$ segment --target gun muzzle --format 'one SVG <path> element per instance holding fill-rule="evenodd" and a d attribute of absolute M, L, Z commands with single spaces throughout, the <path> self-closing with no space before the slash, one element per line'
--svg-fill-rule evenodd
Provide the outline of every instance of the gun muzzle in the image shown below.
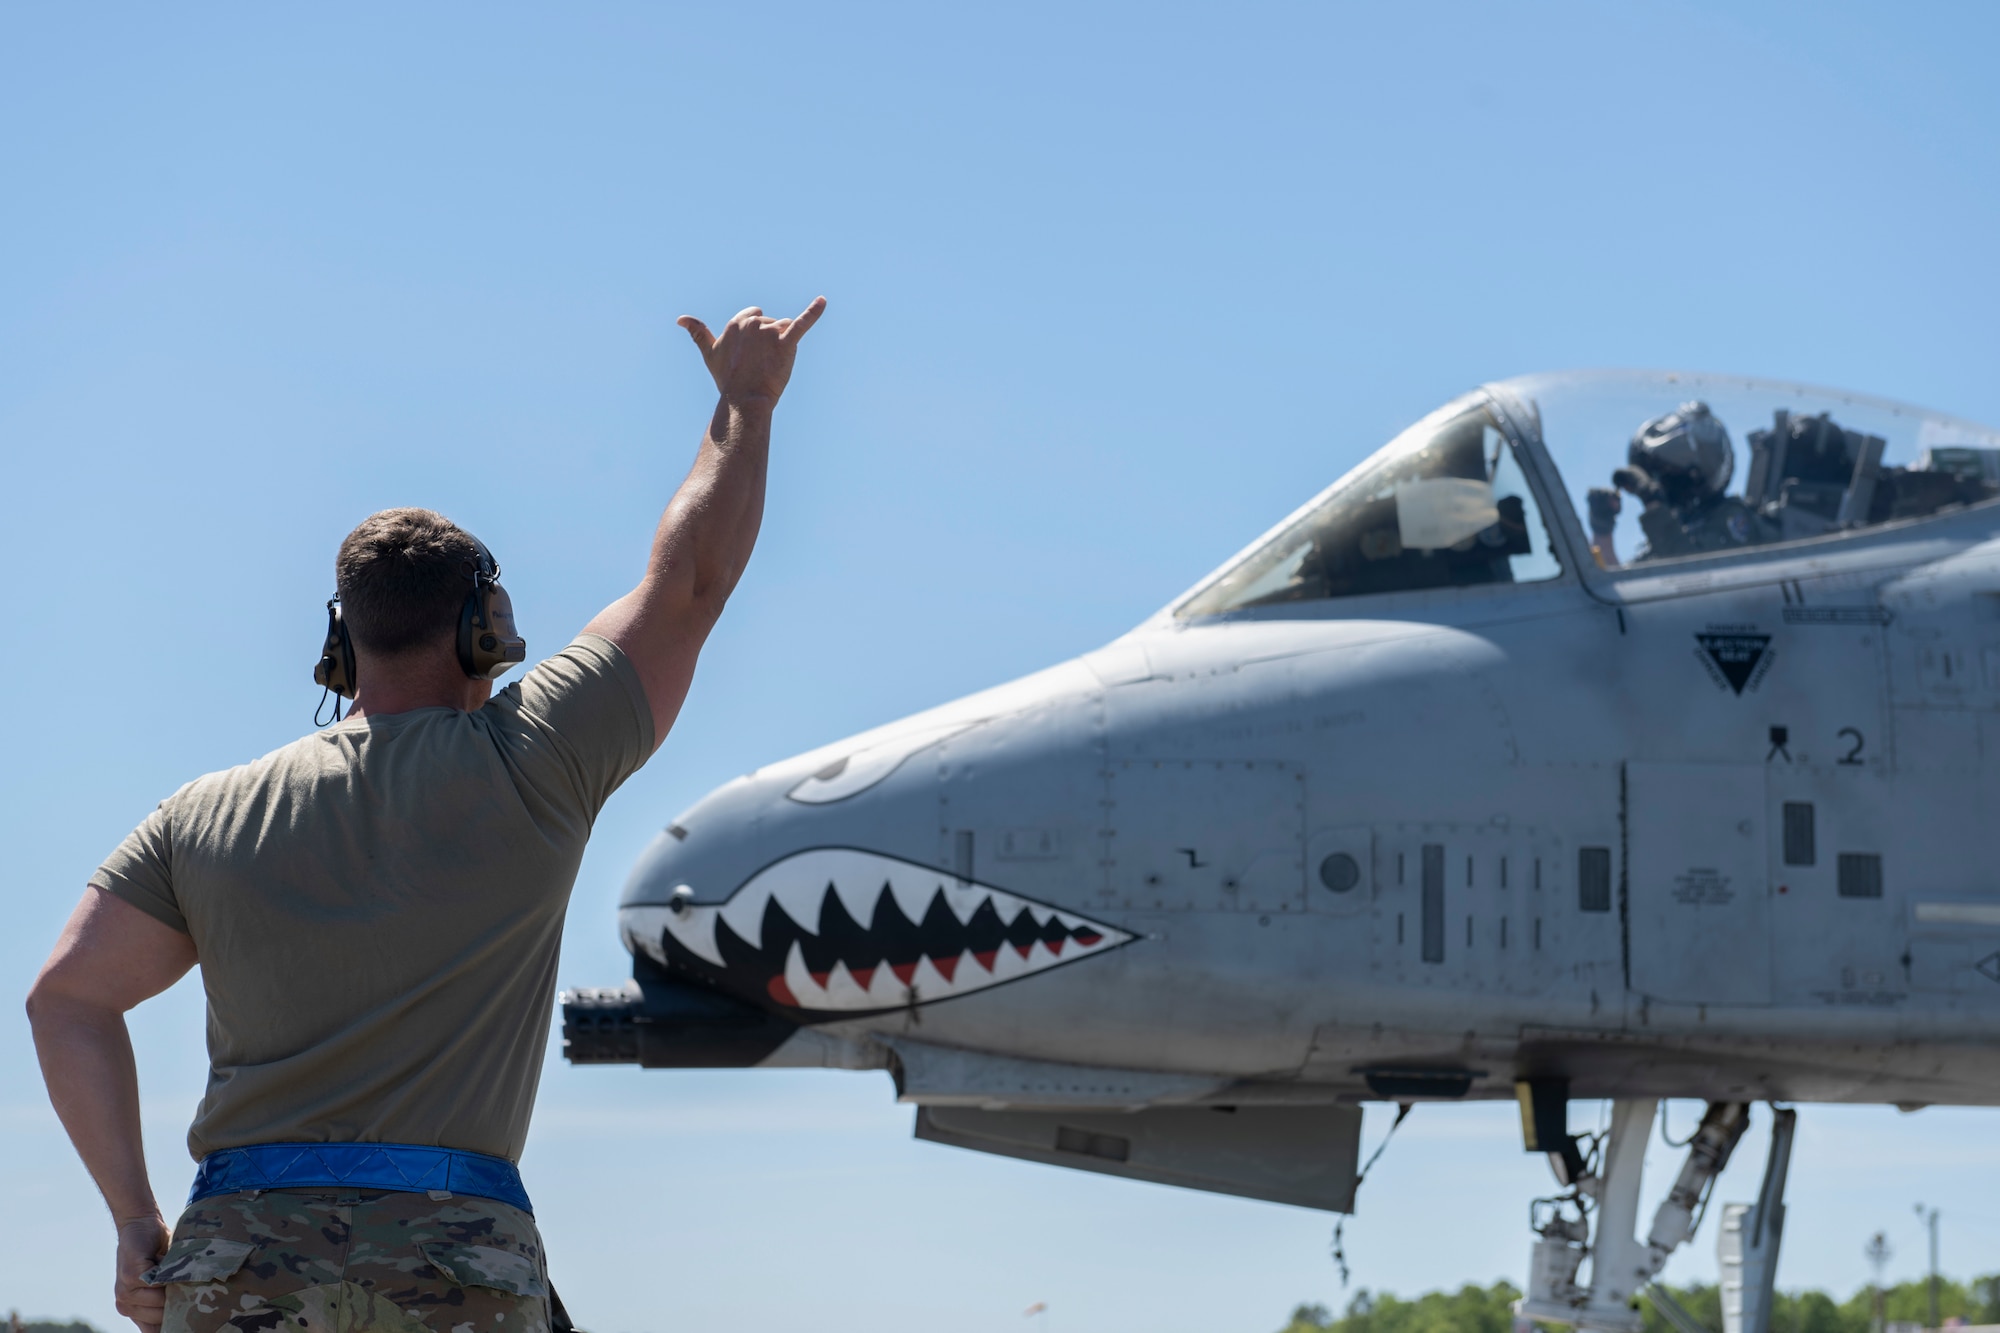
<path fill-rule="evenodd" d="M 633 1064 L 655 1068 L 739 1068 L 759 1063 L 799 1029 L 795 1023 L 703 985 L 671 975 L 647 957 L 635 955 L 633 979 L 616 988 L 581 988 L 561 993 L 564 1055 L 571 1064 Z"/>

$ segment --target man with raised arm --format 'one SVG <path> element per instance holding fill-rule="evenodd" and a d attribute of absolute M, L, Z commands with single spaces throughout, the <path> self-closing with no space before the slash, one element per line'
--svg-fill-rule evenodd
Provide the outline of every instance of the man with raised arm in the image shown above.
<path fill-rule="evenodd" d="M 116 1307 L 143 1329 L 533 1333 L 566 1326 L 518 1172 L 550 1023 L 563 915 L 592 823 L 608 796 L 652 754 L 682 707 L 701 647 L 749 559 L 761 520 L 772 414 L 824 298 L 789 320 L 746 309 L 715 336 L 697 319 L 682 317 L 720 392 L 693 469 L 664 511 L 639 585 L 598 614 L 571 645 L 495 695 L 512 627 L 492 557 L 473 537 L 431 510 L 395 509 L 369 517 L 343 541 L 335 563 L 340 612 L 322 671 L 355 701 L 348 718 L 244 766 L 196 779 L 163 802 L 98 870 L 34 984 L 27 1004 L 49 1096 L 116 1222 Z M 123 1014 L 200 965 L 207 1000 L 210 1079 L 188 1139 L 199 1166 L 189 1207 L 169 1233 L 145 1172 L 134 1059 Z"/>

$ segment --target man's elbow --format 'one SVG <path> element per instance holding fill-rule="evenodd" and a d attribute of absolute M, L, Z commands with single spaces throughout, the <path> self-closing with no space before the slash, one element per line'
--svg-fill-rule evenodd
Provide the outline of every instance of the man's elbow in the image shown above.
<path fill-rule="evenodd" d="M 719 619 L 726 604 L 738 585 L 745 570 L 745 563 L 732 561 L 706 561 L 696 566 L 682 593 L 685 603 L 685 614 L 711 626 Z"/>
<path fill-rule="evenodd" d="M 677 645 L 691 638 L 698 643 L 704 641 L 719 620 L 737 582 L 735 577 L 723 578 L 709 577 L 688 580 L 678 585 L 649 590 L 643 623 L 650 627 L 652 637 L 670 637 Z"/>
<path fill-rule="evenodd" d="M 29 1024 L 38 1041 L 54 1020 L 55 1011 L 59 1008 L 59 1001 L 51 992 L 46 972 L 31 985 L 25 1000 L 25 1009 Z"/>
<path fill-rule="evenodd" d="M 38 976 L 28 991 L 25 1002 L 26 1013 L 31 1027 L 39 1028 L 51 1021 L 62 1006 L 62 998 L 49 973 L 46 969 Z"/>
<path fill-rule="evenodd" d="M 690 627 L 701 629 L 714 625 L 744 572 L 742 566 L 703 561 L 670 566 L 652 571 L 623 603 L 641 623 L 672 628 L 678 632 Z"/>
<path fill-rule="evenodd" d="M 705 639 L 720 619 L 733 589 L 732 585 L 699 589 L 692 593 L 681 610 L 680 623 Z"/>
<path fill-rule="evenodd" d="M 44 970 L 31 987 L 26 998 L 25 1007 L 31 1030 L 39 1046 L 58 1031 L 71 1028 L 80 1023 L 91 1024 L 116 1015 L 106 1012 L 106 1006 L 87 995 L 79 995 L 63 984 L 64 979 L 53 970 Z"/>

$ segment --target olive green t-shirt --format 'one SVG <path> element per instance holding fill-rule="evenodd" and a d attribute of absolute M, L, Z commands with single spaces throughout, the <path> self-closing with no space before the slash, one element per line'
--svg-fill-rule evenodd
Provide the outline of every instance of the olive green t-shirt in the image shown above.
<path fill-rule="evenodd" d="M 609 796 L 653 752 L 653 716 L 633 664 L 609 641 L 586 634 L 473 713 L 440 707 L 340 722 L 249 764 L 199 778 L 165 800 L 89 881 L 193 938 L 207 999 L 210 1078 L 187 1140 L 196 1159 L 218 1149 L 265 1142 L 371 1141 L 443 1146 L 517 1159 L 523 1148 L 549 1029 L 564 912 L 594 818 Z"/>

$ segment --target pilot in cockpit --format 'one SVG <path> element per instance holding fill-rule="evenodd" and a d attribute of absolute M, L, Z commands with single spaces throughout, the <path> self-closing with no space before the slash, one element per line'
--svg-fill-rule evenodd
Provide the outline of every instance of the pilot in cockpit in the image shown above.
<path fill-rule="evenodd" d="M 1638 520 L 1647 542 L 1632 558 L 1640 560 L 1727 550 L 1771 540 L 1766 521 L 1739 498 L 1725 493 L 1734 471 L 1734 450 L 1727 430 L 1704 403 L 1696 401 L 1643 423 L 1632 438 L 1628 450 L 1628 465 L 1613 472 L 1613 488 L 1593 488 L 1586 494 L 1593 551 L 1604 568 L 1618 565 L 1612 533 L 1623 503 L 1618 491 L 1629 493 L 1644 506 Z"/>

